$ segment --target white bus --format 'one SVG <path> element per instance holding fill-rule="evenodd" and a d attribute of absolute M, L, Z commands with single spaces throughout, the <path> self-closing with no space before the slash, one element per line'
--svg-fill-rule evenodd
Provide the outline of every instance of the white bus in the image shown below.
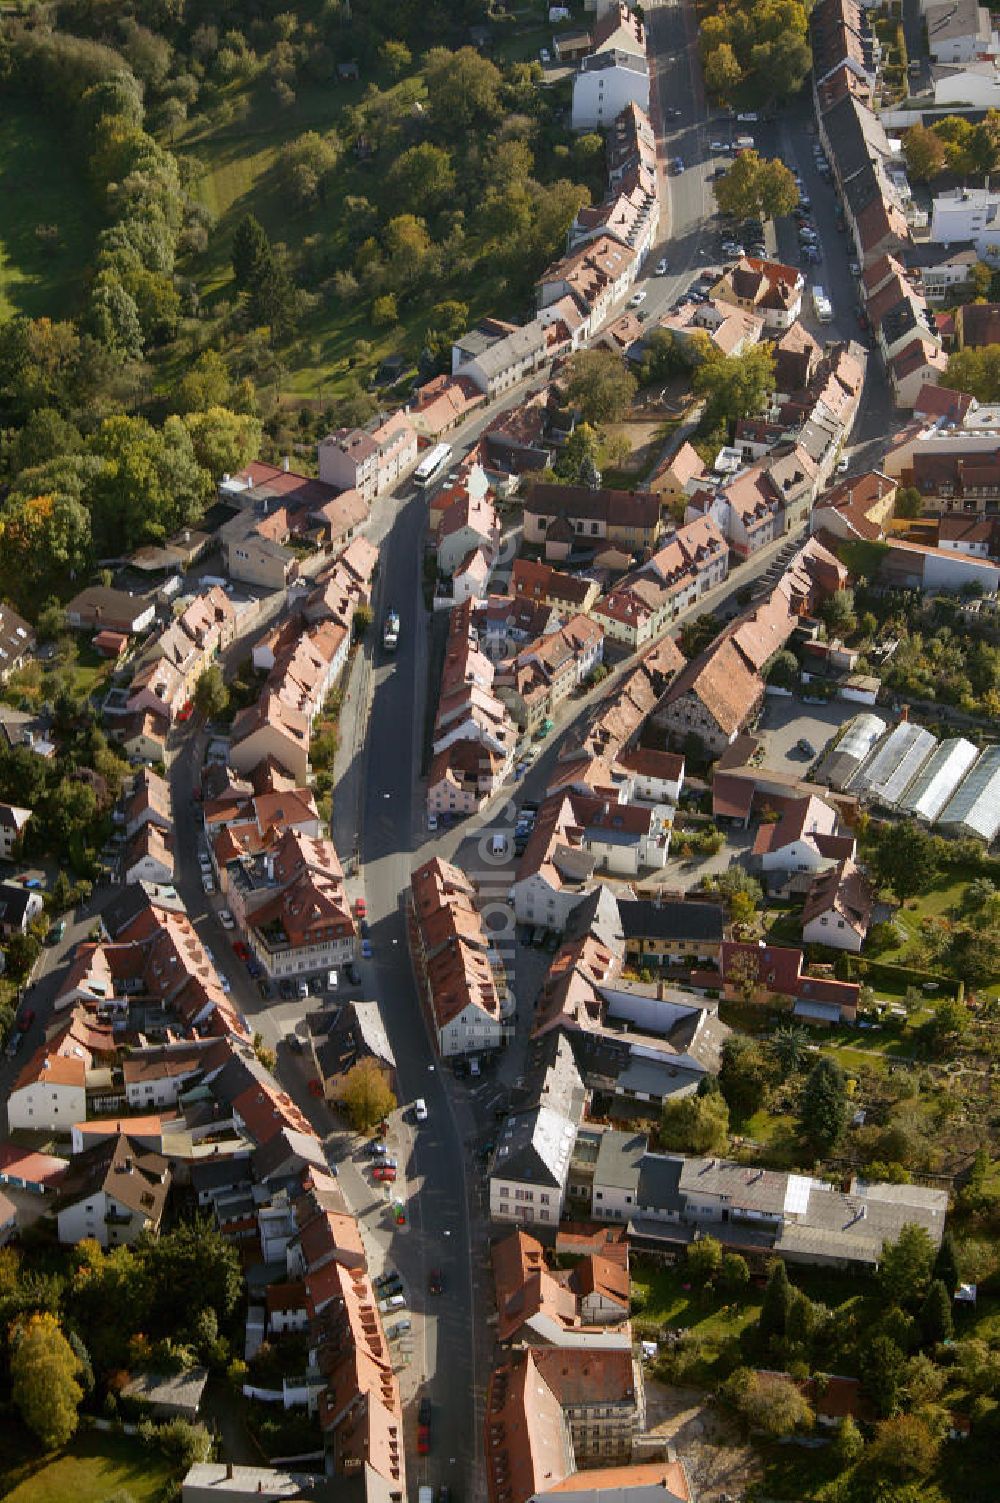
<path fill-rule="evenodd" d="M 812 290 L 812 300 L 816 316 L 821 323 L 826 323 L 832 321 L 833 315 L 832 305 L 822 286 L 817 285 Z"/>
<path fill-rule="evenodd" d="M 452 458 L 452 448 L 448 444 L 439 443 L 428 452 L 418 466 L 415 472 L 415 482 L 418 487 L 425 488 L 432 484 L 445 469 Z"/>

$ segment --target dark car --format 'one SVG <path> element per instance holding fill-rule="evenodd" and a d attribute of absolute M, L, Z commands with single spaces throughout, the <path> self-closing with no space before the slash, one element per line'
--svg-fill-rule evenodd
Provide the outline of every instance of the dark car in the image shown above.
<path fill-rule="evenodd" d="M 420 1400 L 418 1411 L 418 1424 L 429 1426 L 431 1422 L 432 1412 L 432 1407 L 430 1399 L 425 1396 Z"/>
<path fill-rule="evenodd" d="M 359 932 L 362 939 L 368 939 L 370 936 L 370 927 L 367 919 L 363 918 L 359 922 Z"/>
<path fill-rule="evenodd" d="M 279 996 L 284 1000 L 291 1000 L 294 995 L 294 990 L 291 981 L 284 979 L 279 983 Z"/>
<path fill-rule="evenodd" d="M 546 935 L 544 944 L 544 948 L 550 953 L 554 954 L 559 948 L 560 944 L 560 937 L 557 931 L 553 930 Z"/>
<path fill-rule="evenodd" d="M 301 1053 L 303 1048 L 302 1041 L 298 1035 L 290 1032 L 285 1037 L 285 1042 L 289 1049 L 296 1053 Z"/>
<path fill-rule="evenodd" d="M 430 1294 L 435 1295 L 442 1295 L 444 1288 L 444 1277 L 441 1269 L 432 1269 L 430 1272 L 428 1285 Z"/>
<path fill-rule="evenodd" d="M 347 980 L 350 985 L 357 985 L 359 982 L 359 977 L 357 969 L 353 961 L 350 961 L 345 964 L 344 969 L 345 975 Z"/>
<path fill-rule="evenodd" d="M 21 1033 L 26 1033 L 31 1027 L 35 1020 L 35 1013 L 33 1009 L 24 1007 L 18 1016 L 16 1026 Z"/>

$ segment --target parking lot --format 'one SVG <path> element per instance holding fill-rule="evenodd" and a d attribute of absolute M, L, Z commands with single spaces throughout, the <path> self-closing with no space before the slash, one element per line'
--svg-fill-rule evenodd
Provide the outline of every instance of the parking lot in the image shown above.
<path fill-rule="evenodd" d="M 766 743 L 766 764 L 768 768 L 785 770 L 800 778 L 807 778 L 812 768 L 841 725 L 869 707 L 848 701 L 834 700 L 825 704 L 806 704 L 801 698 L 767 695 L 758 727 Z M 801 740 L 808 742 L 813 749 L 813 754 L 800 750 L 797 743 Z"/>

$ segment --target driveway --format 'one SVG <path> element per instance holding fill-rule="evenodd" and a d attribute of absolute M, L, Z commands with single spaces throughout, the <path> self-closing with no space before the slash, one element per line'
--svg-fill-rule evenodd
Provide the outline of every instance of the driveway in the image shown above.
<path fill-rule="evenodd" d="M 806 778 L 840 727 L 858 714 L 868 711 L 872 707 L 847 701 L 835 700 L 825 704 L 806 704 L 798 697 L 788 698 L 768 695 L 757 730 L 763 735 L 766 748 L 765 764 L 769 769 L 784 770 L 800 778 Z M 809 755 L 797 749 L 796 744 L 800 738 L 810 743 L 816 755 Z"/>

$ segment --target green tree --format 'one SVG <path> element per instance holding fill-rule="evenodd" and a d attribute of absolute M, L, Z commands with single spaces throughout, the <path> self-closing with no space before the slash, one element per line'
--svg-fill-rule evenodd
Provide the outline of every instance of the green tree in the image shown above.
<path fill-rule="evenodd" d="M 452 199 L 457 181 L 450 151 L 427 141 L 408 149 L 395 159 L 388 171 L 386 181 L 390 196 L 401 212 L 414 212 L 431 215 Z"/>
<path fill-rule="evenodd" d="M 940 869 L 940 849 L 936 838 L 914 820 L 902 823 L 886 824 L 879 833 L 872 858 L 873 873 L 880 884 L 890 888 L 901 901 L 926 890 L 935 879 Z"/>
<path fill-rule="evenodd" d="M 957 1250 L 953 1234 L 950 1229 L 946 1229 L 936 1255 L 932 1272 L 934 1279 L 943 1283 L 949 1295 L 953 1296 L 958 1287 L 960 1279 Z"/>
<path fill-rule="evenodd" d="M 710 345 L 704 358 L 694 371 L 692 385 L 696 394 L 705 398 L 706 404 L 704 423 L 707 428 L 726 422 L 733 422 L 756 414 L 763 408 L 769 395 L 775 388 L 774 357 L 770 346 L 765 342 L 751 347 L 740 355 L 724 356 Z"/>
<path fill-rule="evenodd" d="M 213 1309 L 221 1329 L 231 1321 L 243 1290 L 243 1275 L 238 1251 L 206 1217 L 180 1223 L 168 1233 L 143 1244 L 141 1254 L 149 1284 L 152 1302 L 150 1319 L 153 1332 L 171 1335 L 177 1330 L 185 1328 L 193 1310 Z"/>
<path fill-rule="evenodd" d="M 257 458 L 260 452 L 263 429 L 259 419 L 248 414 L 234 412 L 224 407 L 214 406 L 205 411 L 186 414 L 183 421 L 190 436 L 196 461 L 215 479 L 220 479 L 225 474 L 237 473 Z"/>
<path fill-rule="evenodd" d="M 758 1324 L 762 1336 L 766 1338 L 784 1336 L 793 1298 L 794 1291 L 788 1279 L 787 1270 L 783 1261 L 778 1258 L 772 1266 L 762 1305 Z"/>
<path fill-rule="evenodd" d="M 879 1271 L 880 1286 L 889 1301 L 902 1306 L 920 1304 L 930 1282 L 935 1256 L 934 1245 L 924 1228 L 911 1222 L 903 1226 L 897 1239 L 883 1247 Z"/>
<path fill-rule="evenodd" d="M 779 1027 L 772 1036 L 771 1045 L 783 1077 L 797 1074 L 809 1055 L 809 1036 L 805 1029 L 800 1026 L 792 1024 Z"/>
<path fill-rule="evenodd" d="M 392 78 L 397 79 L 409 70 L 412 64 L 412 57 L 409 47 L 403 42 L 389 38 L 380 46 L 379 55 L 382 63 Z"/>
<path fill-rule="evenodd" d="M 875 1436 L 865 1451 L 864 1468 L 867 1477 L 874 1476 L 902 1481 L 925 1477 L 933 1470 L 937 1462 L 941 1445 L 940 1439 L 922 1418 L 914 1414 L 903 1414 L 887 1418 L 877 1426 Z"/>
<path fill-rule="evenodd" d="M 723 42 L 705 56 L 703 64 L 703 76 L 705 85 L 709 92 L 722 100 L 730 100 L 742 81 L 743 73 L 733 48 L 728 42 Z"/>
<path fill-rule="evenodd" d="M 566 390 L 569 403 L 578 409 L 585 420 L 591 424 L 620 421 L 628 413 L 638 388 L 637 381 L 618 356 L 609 350 L 595 349 L 576 352 L 571 358 Z"/>
<path fill-rule="evenodd" d="M 941 1279 L 932 1279 L 929 1285 L 920 1310 L 919 1321 L 923 1343 L 928 1346 L 935 1346 L 950 1339 L 953 1333 L 953 1325 L 950 1293 Z"/>
<path fill-rule="evenodd" d="M 211 665 L 203 671 L 196 682 L 193 698 L 196 709 L 208 721 L 221 717 L 227 708 L 229 701 L 229 692 L 225 684 L 221 668 L 217 665 Z"/>
<path fill-rule="evenodd" d="M 174 389 L 172 404 L 174 410 L 182 414 L 198 412 L 215 407 L 225 407 L 229 399 L 232 385 L 228 369 L 221 355 L 216 350 L 205 350 L 182 376 Z"/>
<path fill-rule="evenodd" d="M 425 56 L 424 76 L 427 92 L 427 108 L 432 124 L 445 136 L 463 139 L 470 133 L 484 135 L 500 116 L 502 77 L 496 66 L 470 46 L 453 52 L 436 46 Z"/>
<path fill-rule="evenodd" d="M 836 1060 L 829 1056 L 821 1056 L 806 1079 L 800 1095 L 798 1115 L 800 1129 L 805 1139 L 818 1155 L 826 1155 L 834 1149 L 842 1138 L 847 1122 L 847 1095 L 844 1074 Z"/>
<path fill-rule="evenodd" d="M 363 1133 L 369 1131 L 394 1110 L 397 1103 L 377 1062 L 371 1059 L 364 1059 L 351 1068 L 345 1079 L 342 1090 L 342 1100 L 355 1131 Z"/>
<path fill-rule="evenodd" d="M 754 151 L 744 151 L 736 158 L 723 177 L 714 183 L 713 189 L 720 211 L 737 219 L 752 217 L 778 218 L 790 214 L 798 205 L 799 193 L 792 172 L 780 159 L 763 159 Z"/>
<path fill-rule="evenodd" d="M 855 1465 L 863 1454 L 865 1442 L 860 1430 L 853 1417 L 847 1414 L 838 1426 L 831 1447 L 831 1451 L 839 1470 L 844 1471 Z"/>
<path fill-rule="evenodd" d="M 897 517 L 909 520 L 916 519 L 921 515 L 923 508 L 923 498 L 919 490 L 914 486 L 901 486 L 898 490 L 895 498 L 893 513 Z"/>
<path fill-rule="evenodd" d="M 393 327 L 399 322 L 397 299 L 394 294 L 384 294 L 373 301 L 371 313 L 371 321 L 373 326 L 377 328 Z"/>
<path fill-rule="evenodd" d="M 947 369 L 942 381 L 950 387 L 972 395 L 982 403 L 992 403 L 1000 400 L 1000 344 L 993 344 L 978 348 L 968 347 L 953 351 L 949 356 Z"/>
<path fill-rule="evenodd" d="M 704 1155 L 724 1154 L 728 1146 L 729 1134 L 729 1113 L 725 1102 L 718 1093 L 703 1097 L 694 1095 L 666 1101 L 662 1110 L 660 1126 L 660 1139 L 665 1149 Z"/>
<path fill-rule="evenodd" d="M 862 1387 L 883 1418 L 890 1416 L 896 1411 L 905 1375 L 906 1358 L 900 1346 L 888 1336 L 878 1334 L 868 1342 L 862 1354 Z"/>
<path fill-rule="evenodd" d="M 78 1379 L 82 1367 L 65 1336 L 55 1315 L 47 1312 L 37 1312 L 15 1325 L 12 1334 L 12 1350 L 10 1364 L 13 1399 L 24 1420 L 46 1450 L 53 1450 L 66 1444 L 77 1428 L 79 1404 L 84 1394 Z"/>
<path fill-rule="evenodd" d="M 306 209 L 325 199 L 329 177 L 338 161 L 339 149 L 334 136 L 321 136 L 317 131 L 309 131 L 282 147 L 279 160 L 283 184 L 287 184 L 295 203 L 302 209 Z"/>
<path fill-rule="evenodd" d="M 746 1260 L 739 1254 L 728 1253 L 723 1255 L 717 1283 L 720 1291 L 729 1300 L 742 1300 L 749 1286 L 750 1274 Z"/>
<path fill-rule="evenodd" d="M 814 1422 L 813 1411 L 793 1380 L 780 1373 L 756 1372 L 743 1368 L 733 1373 L 724 1386 L 723 1393 L 752 1428 L 775 1438 L 786 1437 L 796 1432 L 811 1429 Z"/>
<path fill-rule="evenodd" d="M 720 1271 L 722 1263 L 722 1248 L 718 1240 L 709 1235 L 701 1235 L 686 1246 L 685 1268 L 692 1281 L 700 1286 L 713 1282 Z"/>
<path fill-rule="evenodd" d="M 433 362 L 444 368 L 450 368 L 451 346 L 468 328 L 469 304 L 456 300 L 448 299 L 433 305 L 429 316 L 430 320 L 425 336 L 425 346 Z"/>
<path fill-rule="evenodd" d="M 799 683 L 800 672 L 798 660 L 790 650 L 784 650 L 775 654 L 765 667 L 766 682 L 790 689 L 794 689 Z"/>
<path fill-rule="evenodd" d="M 58 590 L 69 580 L 87 571 L 92 555 L 91 520 L 87 508 L 73 495 L 57 491 L 31 496 L 16 488 L 9 496 L 0 517 L 0 584 L 7 594 L 25 605 Z"/>
<path fill-rule="evenodd" d="M 265 231 L 259 222 L 252 214 L 247 214 L 240 222 L 234 232 L 232 250 L 232 264 L 235 281 L 240 290 L 247 291 L 251 288 L 259 267 L 271 257 L 271 246 Z"/>
<path fill-rule="evenodd" d="M 760 1043 L 744 1035 L 733 1034 L 723 1043 L 719 1076 L 720 1091 L 736 1121 L 745 1121 L 761 1106 L 768 1083 L 769 1072 L 766 1058 Z"/>
<path fill-rule="evenodd" d="M 908 173 L 912 180 L 925 183 L 929 182 L 943 171 L 946 165 L 946 151 L 944 143 L 935 131 L 918 123 L 906 131 L 903 137 L 903 146 Z"/>

